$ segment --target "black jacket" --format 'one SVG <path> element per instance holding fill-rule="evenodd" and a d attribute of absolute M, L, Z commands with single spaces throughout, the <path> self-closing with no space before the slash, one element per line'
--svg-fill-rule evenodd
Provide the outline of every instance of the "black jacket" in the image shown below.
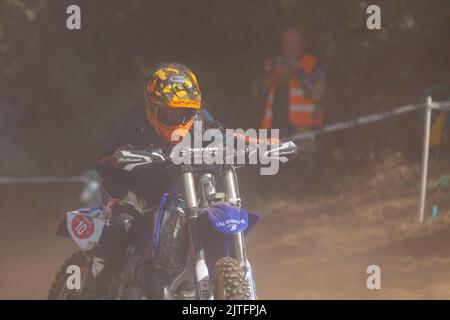
<path fill-rule="evenodd" d="M 134 193 L 139 199 L 143 199 L 150 205 L 154 205 L 158 203 L 164 193 L 170 192 L 174 186 L 179 176 L 179 172 L 169 160 L 149 169 L 142 170 L 135 172 L 127 172 L 114 166 L 112 157 L 116 150 L 120 148 L 122 149 L 133 148 L 140 150 L 148 150 L 161 149 L 166 156 L 170 155 L 173 145 L 166 141 L 147 120 L 144 102 L 142 101 L 134 104 L 131 109 L 127 112 L 115 131 L 109 139 L 104 149 L 98 158 L 97 169 L 102 181 L 103 187 L 111 198 L 116 198 L 121 199 L 130 191 Z M 214 120 L 208 112 L 202 109 L 197 117 L 202 120 L 204 129 L 213 128 L 217 128 L 223 130 L 224 126 Z"/>

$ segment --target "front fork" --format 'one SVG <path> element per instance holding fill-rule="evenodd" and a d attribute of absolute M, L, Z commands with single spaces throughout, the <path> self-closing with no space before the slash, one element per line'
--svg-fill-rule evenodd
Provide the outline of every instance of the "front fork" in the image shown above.
<path fill-rule="evenodd" d="M 212 289 L 211 282 L 206 262 L 205 251 L 198 230 L 198 200 L 195 186 L 194 175 L 191 170 L 186 170 L 182 175 L 182 180 L 185 193 L 185 197 L 187 209 L 187 223 L 188 231 L 192 245 L 192 249 L 195 266 L 195 274 L 197 285 L 197 293 L 199 298 L 203 300 L 210 300 L 214 299 Z M 245 278 L 249 285 L 252 300 L 256 300 L 256 294 L 255 283 L 252 268 L 246 256 L 245 244 L 244 240 L 243 231 L 233 235 L 234 253 L 234 257 L 245 271 Z M 224 177 L 225 183 L 225 195 L 226 201 L 233 205 L 240 206 L 241 204 L 236 176 L 233 168 L 229 168 L 225 173 Z"/>
<path fill-rule="evenodd" d="M 186 205 L 187 223 L 188 232 L 192 246 L 192 255 L 195 265 L 195 275 L 197 286 L 197 295 L 200 300 L 212 300 L 214 299 L 208 270 L 206 262 L 205 252 L 198 230 L 198 200 L 195 186 L 194 175 L 192 171 L 187 170 L 182 175 L 182 180 L 184 189 Z"/>
<path fill-rule="evenodd" d="M 250 292 L 250 296 L 251 300 L 257 300 L 255 281 L 253 271 L 249 261 L 247 258 L 246 253 L 245 243 L 243 231 L 233 235 L 234 249 L 235 258 L 243 269 L 245 270 L 245 278 L 249 285 Z M 241 201 L 239 191 L 237 178 L 234 170 L 231 166 L 225 173 L 226 202 L 239 207 L 241 206 Z"/>

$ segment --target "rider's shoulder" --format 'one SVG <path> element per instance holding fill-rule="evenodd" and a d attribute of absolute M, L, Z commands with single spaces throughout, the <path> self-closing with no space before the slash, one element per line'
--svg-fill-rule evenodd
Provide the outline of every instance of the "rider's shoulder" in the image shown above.
<path fill-rule="evenodd" d="M 129 117 L 142 117 L 143 114 L 145 114 L 145 102 L 140 100 L 135 102 L 134 102 L 127 110 L 125 115 Z"/>
<path fill-rule="evenodd" d="M 145 105 L 143 101 L 136 101 L 126 110 L 122 117 L 122 121 L 129 127 L 142 127 L 145 123 L 146 122 L 142 119 L 146 119 L 145 110 Z"/>

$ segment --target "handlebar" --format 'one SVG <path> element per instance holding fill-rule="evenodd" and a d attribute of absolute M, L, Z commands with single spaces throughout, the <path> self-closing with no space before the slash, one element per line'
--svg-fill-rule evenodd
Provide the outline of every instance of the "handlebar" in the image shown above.
<path fill-rule="evenodd" d="M 175 164 L 179 164 L 181 158 L 190 164 L 204 163 L 211 164 L 214 162 L 217 164 L 217 160 L 224 160 L 222 164 L 234 164 L 235 158 L 248 159 L 257 155 L 261 158 L 272 160 L 278 160 L 283 163 L 284 163 L 294 158 L 297 154 L 297 146 L 291 141 L 278 144 L 263 143 L 247 146 L 239 150 L 222 145 L 218 146 L 195 148 L 187 147 L 178 149 L 179 155 L 172 153 L 170 158 Z M 267 149 L 260 149 L 264 144 Z"/>
<path fill-rule="evenodd" d="M 236 159 L 241 159 L 239 165 L 251 163 L 251 160 L 256 161 L 256 156 L 259 155 L 260 160 L 271 161 L 279 161 L 284 163 L 294 158 L 297 154 L 297 147 L 293 141 L 289 141 L 279 144 L 264 143 L 256 144 L 251 144 L 240 150 L 222 145 L 197 148 L 185 147 L 179 147 L 175 146 L 172 150 L 170 157 L 166 157 L 159 149 L 149 151 L 137 150 L 117 150 L 113 157 L 116 166 L 126 171 L 134 171 L 146 168 L 153 168 L 157 165 L 166 162 L 170 159 L 174 166 L 185 165 L 187 164 L 193 166 L 200 165 L 236 165 Z"/>

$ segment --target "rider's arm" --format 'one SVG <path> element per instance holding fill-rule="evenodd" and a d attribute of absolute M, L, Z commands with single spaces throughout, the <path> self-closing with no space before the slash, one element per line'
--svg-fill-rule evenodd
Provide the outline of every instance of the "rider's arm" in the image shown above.
<path fill-rule="evenodd" d="M 142 132 L 145 127 L 138 122 L 143 118 L 139 106 L 135 106 L 127 113 L 109 140 L 106 146 L 98 158 L 97 165 L 99 175 L 103 178 L 115 178 L 126 179 L 131 176 L 137 171 L 142 168 L 155 168 L 166 160 L 164 153 L 160 150 L 155 148 L 143 147 L 143 140 L 148 143 L 148 139 L 141 139 L 143 135 L 148 136 L 147 132 Z"/>
<path fill-rule="evenodd" d="M 201 115 L 206 123 L 205 128 L 208 129 L 212 128 L 219 129 L 224 135 L 226 129 L 230 129 L 229 127 L 223 124 L 216 121 L 211 114 L 207 109 L 202 109 Z M 247 143 L 262 144 L 260 143 L 275 144 L 279 144 L 282 142 L 279 140 L 274 138 L 260 139 L 257 137 L 253 137 L 247 136 L 238 132 L 234 132 L 233 136 L 235 139 L 239 139 L 243 140 Z"/>

